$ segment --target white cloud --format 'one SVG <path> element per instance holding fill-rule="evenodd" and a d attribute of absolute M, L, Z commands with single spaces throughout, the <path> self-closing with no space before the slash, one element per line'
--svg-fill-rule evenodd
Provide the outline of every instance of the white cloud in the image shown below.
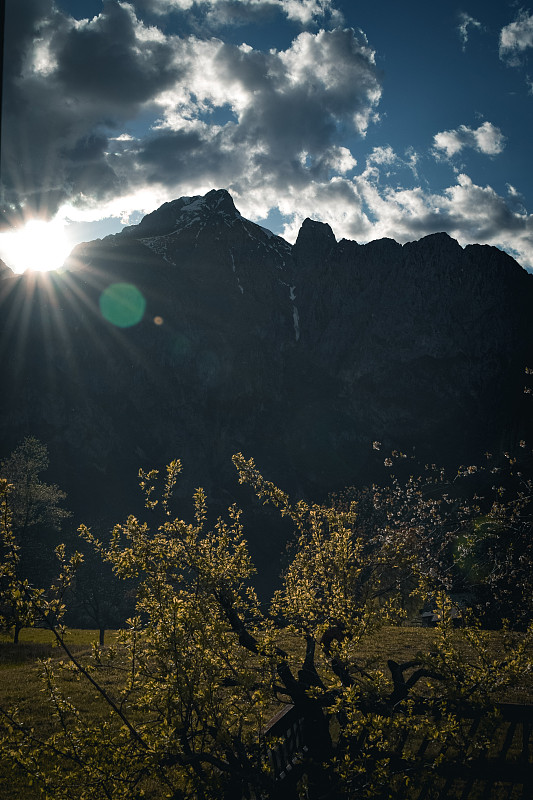
<path fill-rule="evenodd" d="M 169 199 L 184 194 L 197 194 L 214 186 L 230 187 L 243 214 L 266 217 L 270 208 L 282 205 L 288 211 L 301 206 L 303 194 L 316 186 L 328 186 L 329 175 L 343 176 L 354 169 L 357 163 L 352 151 L 338 143 L 338 123 L 362 136 L 373 118 L 381 90 L 375 67 L 373 53 L 366 42 L 349 29 L 300 34 L 286 51 L 264 53 L 247 46 L 234 47 L 215 39 L 202 41 L 193 37 L 176 43 L 177 58 L 185 71 L 186 79 L 158 96 L 163 112 L 154 135 L 134 143 L 129 158 L 126 154 L 113 161 L 113 169 L 136 183 L 168 187 Z M 230 120 L 223 124 L 210 122 L 210 113 L 218 109 L 230 111 Z"/>
<path fill-rule="evenodd" d="M 463 51 L 465 51 L 469 36 L 469 27 L 476 28 L 482 30 L 483 28 L 482 24 L 465 12 L 460 12 L 459 16 L 460 22 L 458 29 Z"/>
<path fill-rule="evenodd" d="M 364 134 L 375 113 L 375 108 L 381 96 L 381 87 L 375 69 L 375 54 L 366 41 L 351 29 L 337 29 L 330 31 L 321 30 L 317 34 L 303 33 L 296 38 L 289 49 L 278 54 L 285 73 L 283 78 L 288 87 L 282 91 L 303 88 L 310 101 L 319 98 L 327 113 L 338 119 L 350 119 L 359 134 Z M 276 77 L 281 77 L 278 71 Z"/>
<path fill-rule="evenodd" d="M 519 57 L 522 52 L 528 48 L 533 47 L 533 16 L 528 11 L 522 10 L 518 13 L 516 20 L 503 28 L 500 33 L 499 52 L 501 59 L 505 60 L 512 65 L 518 65 L 520 61 Z"/>
<path fill-rule="evenodd" d="M 307 25 L 313 21 L 325 17 L 328 13 L 333 16 L 333 21 L 337 23 L 342 22 L 342 14 L 338 10 L 334 9 L 331 0 L 280 0 L 280 4 L 289 19 L 297 21 L 303 25 Z"/>
<path fill-rule="evenodd" d="M 329 160 L 331 169 L 341 174 L 344 174 L 355 168 L 357 162 L 348 148 L 341 146 L 333 146 L 330 152 L 330 156 Z"/>
<path fill-rule="evenodd" d="M 380 190 L 370 173 L 354 179 L 359 195 L 364 201 L 371 223 L 365 237 L 365 241 L 376 238 L 391 237 L 403 243 L 431 233 L 445 231 L 458 240 L 463 246 L 469 243 L 484 243 L 494 245 L 514 254 L 524 266 L 533 267 L 533 216 L 522 209 L 512 210 L 508 200 L 513 201 L 515 197 L 503 198 L 491 187 L 477 185 L 465 174 L 459 174 L 456 184 L 437 194 L 425 191 L 421 187 Z"/>
<path fill-rule="evenodd" d="M 367 165 L 374 163 L 380 165 L 390 165 L 397 162 L 398 158 L 392 147 L 388 145 L 386 146 L 374 147 L 371 153 L 367 158 Z"/>
<path fill-rule="evenodd" d="M 113 217 L 121 220 L 122 224 L 130 224 L 132 215 L 148 214 L 169 200 L 168 191 L 164 186 L 152 185 L 150 186 L 141 186 L 130 194 L 124 194 L 101 202 L 88 200 L 84 205 L 74 205 L 68 202 L 64 203 L 58 210 L 55 219 L 74 222 L 91 222 Z"/>
<path fill-rule="evenodd" d="M 334 25 L 343 23 L 343 14 L 334 7 L 332 0 L 150 0 L 149 7 L 152 12 L 162 15 L 175 11 L 185 12 L 194 9 L 206 13 L 208 22 L 217 24 L 234 24 L 238 22 L 252 21 L 273 12 L 279 12 L 285 15 L 288 19 L 305 26 L 328 17 Z M 136 0 L 142 6 L 148 6 L 148 0 Z"/>
<path fill-rule="evenodd" d="M 505 138 L 499 128 L 487 121 L 475 130 L 462 124 L 458 129 L 445 131 L 438 133 L 434 136 L 434 149 L 439 154 L 443 152 L 448 159 L 461 152 L 464 148 L 468 147 L 487 155 L 497 155 L 503 151 L 505 143 Z"/>
<path fill-rule="evenodd" d="M 397 154 L 390 145 L 374 147 L 370 153 L 366 158 L 366 163 L 363 175 L 367 178 L 371 179 L 377 183 L 384 179 L 389 180 L 393 174 L 397 174 L 407 170 L 412 174 L 414 179 L 419 182 L 418 168 L 419 154 L 412 148 L 407 148 L 403 157 Z"/>

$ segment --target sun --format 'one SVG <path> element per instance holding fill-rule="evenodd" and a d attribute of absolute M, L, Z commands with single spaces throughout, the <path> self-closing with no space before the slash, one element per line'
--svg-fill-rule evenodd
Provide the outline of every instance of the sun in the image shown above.
<path fill-rule="evenodd" d="M 55 220 L 48 222 L 40 220 L 30 220 L 23 227 L 15 231 L 0 234 L 0 257 L 15 273 L 22 273 L 28 269 L 43 271 L 53 270 L 61 267 L 72 249 L 72 243 L 68 241 L 65 230 L 65 225 L 63 221 Z"/>

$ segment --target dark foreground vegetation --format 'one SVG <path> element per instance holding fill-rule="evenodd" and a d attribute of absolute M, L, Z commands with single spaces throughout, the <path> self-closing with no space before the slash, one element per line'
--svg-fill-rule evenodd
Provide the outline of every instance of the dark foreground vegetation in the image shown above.
<path fill-rule="evenodd" d="M 108 586 L 128 586 L 134 610 L 121 630 L 101 644 L 82 647 L 65 625 L 83 567 L 83 555 L 57 547 L 58 574 L 45 591 L 23 576 L 13 503 L 18 487 L 2 480 L 2 598 L 5 628 L 37 624 L 48 629 L 55 650 L 17 657 L 29 645 L 3 645 L 2 678 L 13 674 L 13 690 L 1 700 L 2 771 L 11 771 L 11 784 L 31 785 L 48 797 L 81 800 L 152 798 L 235 800 L 250 798 L 368 798 L 475 797 L 477 776 L 468 765 L 511 759 L 516 774 L 502 796 L 531 796 L 529 722 L 509 721 L 502 703 L 523 703 L 533 698 L 531 484 L 514 458 L 507 456 L 503 472 L 487 455 L 487 466 L 462 468 L 452 479 L 430 465 L 415 479 L 399 453 L 384 461 L 400 475 L 385 487 L 346 491 L 323 505 L 295 502 L 261 475 L 253 462 L 238 454 L 233 458 L 240 480 L 292 524 L 294 535 L 280 585 L 267 609 L 253 589 L 254 572 L 238 507 L 210 524 L 204 491 L 195 490 L 191 522 L 175 516 L 171 496 L 182 466 L 173 461 L 164 475 L 140 472 L 149 523 L 131 516 L 105 540 L 81 525 L 80 538 L 111 571 Z M 282 776 L 272 754 L 282 742 L 272 738 L 271 718 L 290 705 L 294 708 L 296 747 L 291 781 Z M 450 770 L 459 770 L 459 788 L 445 787 Z M 423 608 L 434 628 L 406 627 L 420 621 Z M 42 682 L 38 693 L 33 661 L 38 654 Z M 520 724 L 521 745 L 514 742 Z"/>
<path fill-rule="evenodd" d="M 65 655 L 54 645 L 52 633 L 42 629 L 25 629 L 21 635 L 19 644 L 14 646 L 7 634 L 0 638 L 0 704 L 3 708 L 16 705 L 21 716 L 30 720 L 35 732 L 42 736 L 51 735 L 56 723 L 50 712 L 50 701 L 42 692 L 43 667 L 39 662 L 50 658 L 56 666 Z M 382 662 L 384 653 L 391 654 L 400 662 L 411 661 L 419 651 L 431 651 L 435 646 L 436 634 L 435 630 L 412 627 L 387 627 L 362 641 L 358 651 L 359 661 L 366 670 Z M 472 751 L 480 750 L 486 737 L 490 738 L 489 757 L 501 757 L 506 737 L 511 729 L 503 717 L 505 710 L 494 718 L 487 717 L 472 736 L 473 718 L 464 722 Z M 100 724 L 106 715 L 105 708 L 85 683 L 76 679 L 74 674 L 64 671 L 59 677 L 61 687 L 75 705 L 83 708 L 88 724 Z M 513 770 L 513 782 L 524 763 L 522 756 L 523 728 L 518 722 L 511 741 L 505 751 L 504 768 L 499 775 L 509 779 L 500 786 L 494 787 L 491 797 L 521 797 L 521 786 L 517 784 L 514 795 L 510 794 L 509 770 Z M 42 795 L 37 785 L 30 786 L 14 763 L 2 763 L 2 800 L 35 800 Z M 528 705 L 533 699 L 533 682 L 531 676 L 524 676 L 523 680 L 506 690 L 504 696 L 512 709 L 532 708 Z M 69 645 L 87 663 L 91 660 L 92 647 L 98 640 L 98 630 L 74 630 L 69 631 Z M 493 633 L 492 638 L 493 654 L 499 658 L 504 658 L 503 639 L 500 633 Z M 422 742 L 421 737 L 410 737 L 402 748 L 414 757 Z M 283 641 L 295 660 L 297 653 L 296 644 L 288 635 Z M 287 779 L 297 772 L 299 759 L 295 759 L 295 764 L 287 774 Z M 107 635 L 110 643 L 116 642 L 115 633 Z M 483 766 L 482 777 L 486 779 L 487 761 Z M 163 797 L 166 795 L 154 789 L 155 796 Z M 390 675 L 385 678 L 392 689 Z M 441 789 L 446 783 L 444 777 L 440 783 Z M 278 796 L 284 796 L 281 788 Z M 529 746 L 533 749 L 533 740 Z"/>

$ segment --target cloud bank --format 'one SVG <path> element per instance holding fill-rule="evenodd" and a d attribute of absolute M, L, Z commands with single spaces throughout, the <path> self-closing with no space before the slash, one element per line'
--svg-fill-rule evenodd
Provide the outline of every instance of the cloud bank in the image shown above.
<path fill-rule="evenodd" d="M 345 28 L 300 33 L 286 50 L 262 52 L 245 45 L 235 46 L 214 37 L 164 35 L 159 28 L 145 24 L 129 3 L 105 0 L 102 13 L 93 19 L 77 21 L 58 12 L 51 3 L 23 0 L 11 9 L 10 29 L 19 32 L 18 41 L 10 39 L 5 116 L 20 123 L 10 124 L 4 146 L 4 180 L 9 203 L 51 215 L 65 202 L 77 207 L 112 204 L 116 198 L 126 198 L 152 186 L 153 194 L 231 184 L 239 195 L 261 183 L 275 194 L 284 183 L 297 189 L 311 180 L 324 180 L 333 172 L 347 172 L 356 161 L 341 143 L 340 127 L 364 137 L 382 93 L 373 52 L 362 35 Z M 311 13 L 327 3 L 283 3 L 288 9 L 305 8 Z M 136 133 L 136 119 L 151 117 L 151 130 Z"/>
<path fill-rule="evenodd" d="M 362 32 L 336 24 L 341 20 L 329 0 L 208 0 L 160 0 L 150 3 L 151 16 L 143 16 L 144 0 L 133 3 L 105 0 L 100 15 L 79 21 L 58 10 L 52 0 L 20 0 L 9 6 L 5 86 L 5 126 L 2 173 L 9 220 L 32 215 L 87 220 L 120 217 L 126 222 L 177 196 L 203 193 L 213 188 L 229 188 L 241 212 L 252 219 L 265 219 L 273 208 L 286 217 L 284 235 L 293 241 L 305 216 L 329 222 L 337 236 L 365 241 L 387 235 L 402 242 L 444 229 L 463 243 L 482 240 L 511 250 L 524 264 L 533 265 L 532 219 L 511 195 L 502 197 L 489 186 L 478 186 L 463 172 L 452 185 L 435 194 L 419 183 L 418 170 L 421 155 L 411 150 L 399 157 L 390 146 L 367 147 L 367 131 L 378 126 L 382 84 L 373 48 Z M 168 33 L 153 20 L 171 11 L 176 14 L 203 13 L 219 25 L 238 14 L 244 19 L 260 13 L 278 14 L 304 26 L 285 49 L 260 50 L 247 44 L 232 44 L 212 32 Z M 502 152 L 505 141 L 502 131 L 487 121 L 475 129 L 465 125 L 436 134 L 426 151 L 447 160 L 469 148 L 492 157 Z M 390 186 L 389 176 L 407 170 L 415 187 Z"/>

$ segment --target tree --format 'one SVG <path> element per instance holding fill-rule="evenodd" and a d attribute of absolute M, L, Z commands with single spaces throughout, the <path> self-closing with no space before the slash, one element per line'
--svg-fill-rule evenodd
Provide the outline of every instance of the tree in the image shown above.
<path fill-rule="evenodd" d="M 70 625 L 77 627 L 96 627 L 99 632 L 99 644 L 104 647 L 106 630 L 121 628 L 126 619 L 134 613 L 136 586 L 135 581 L 122 581 L 113 574 L 110 564 L 103 563 L 98 553 L 86 548 L 83 554 L 83 564 L 77 572 L 70 594 L 67 619 Z"/>
<path fill-rule="evenodd" d="M 527 630 L 533 619 L 533 482 L 531 478 L 531 453 L 526 450 L 525 442 L 521 442 L 522 460 L 507 453 L 502 466 L 493 466 L 490 459 L 484 470 L 491 479 L 487 488 L 480 513 L 472 520 L 472 524 L 459 542 L 457 562 L 466 578 L 472 583 L 476 594 L 480 616 L 486 625 L 499 628 L 504 622 L 519 630 Z"/>
<path fill-rule="evenodd" d="M 418 576 L 425 575 L 429 582 L 426 600 L 440 590 L 464 598 L 485 627 L 500 628 L 505 624 L 517 630 L 527 630 L 533 619 L 533 541 L 531 535 L 533 516 L 532 453 L 522 440 L 519 451 L 520 457 L 505 453 L 498 459 L 486 452 L 483 464 L 462 466 L 450 474 L 435 465 L 416 466 L 416 462 L 397 452 L 385 459 L 385 465 L 396 470 L 386 485 L 360 489 L 350 486 L 330 501 L 337 507 L 344 508 L 356 500 L 358 510 L 356 528 L 365 541 L 394 542 L 396 547 L 416 560 Z M 407 606 L 411 583 L 408 569 L 400 580 L 404 595 L 403 606 Z M 392 559 L 396 573 L 400 562 Z"/>
<path fill-rule="evenodd" d="M 40 525 L 57 529 L 70 513 L 60 505 L 67 496 L 56 484 L 45 484 L 39 476 L 49 468 L 48 448 L 34 436 L 27 436 L 9 456 L 0 463 L 0 477 L 5 478 L 13 487 L 10 496 L 10 502 L 13 528 L 18 538 L 23 539 L 29 528 Z"/>
<path fill-rule="evenodd" d="M 25 595 L 26 583 L 22 581 L 20 571 L 20 547 L 13 532 L 12 516 L 8 499 L 11 487 L 5 479 L 0 478 L 0 489 L 2 496 L 0 539 L 0 624 L 3 629 L 14 630 L 14 644 L 18 643 L 20 630 L 24 627 L 31 624 L 33 620 L 33 610 Z"/>
<path fill-rule="evenodd" d="M 26 437 L 11 454 L 0 465 L 0 476 L 8 488 L 4 497 L 6 508 L 3 528 L 4 534 L 0 539 L 3 566 L 0 575 L 0 622 L 4 628 L 13 629 L 14 643 L 18 643 L 20 630 L 33 622 L 33 611 L 16 585 L 35 577 L 37 560 L 42 566 L 43 560 L 50 557 L 49 548 L 44 547 L 42 539 L 31 542 L 31 531 L 49 528 L 59 529 L 62 521 L 71 514 L 60 505 L 67 495 L 55 485 L 43 483 L 39 475 L 49 467 L 47 447 L 34 437 Z"/>
<path fill-rule="evenodd" d="M 459 742 L 461 729 L 457 711 L 467 702 L 489 707 L 493 696 L 532 664 L 531 645 L 533 629 L 519 639 L 509 639 L 505 660 L 488 658 L 486 635 L 476 626 L 452 630 L 449 600 L 420 564 L 416 543 L 435 519 L 430 513 L 418 520 L 415 511 L 420 498 L 408 482 L 398 496 L 413 499 L 411 525 L 397 526 L 403 535 L 395 538 L 392 525 L 379 526 L 374 536 L 363 537 L 357 527 L 357 507 L 296 502 L 262 476 L 252 462 L 239 454 L 233 458 L 241 481 L 251 486 L 262 501 L 272 504 L 294 524 L 295 542 L 292 558 L 268 613 L 263 610 L 251 582 L 255 570 L 249 557 L 239 510 L 234 505 L 210 527 L 204 491 L 196 489 L 192 523 L 171 514 L 171 491 L 182 467 L 178 461 L 168 466 L 160 500 L 156 498 L 157 473 L 140 473 L 148 508 L 162 507 L 165 518 L 156 531 L 133 516 L 116 526 L 107 546 L 82 526 L 80 533 L 122 579 L 138 579 L 137 610 L 113 649 L 96 647 L 91 661 L 82 661 L 70 648 L 59 622 L 64 609 L 59 598 L 72 576 L 78 556 L 69 561 L 59 552 L 62 567 L 52 600 L 24 585 L 19 590 L 52 631 L 68 658 L 62 666 L 45 665 L 45 680 L 57 720 L 56 732 L 43 739 L 11 709 L 0 709 L 6 730 L 5 753 L 53 797 L 81 800 L 146 796 L 206 800 L 280 796 L 266 757 L 265 723 L 284 702 L 292 703 L 301 719 L 307 749 L 298 772 L 309 798 L 406 797 L 424 767 L 393 760 L 395 745 L 413 728 L 434 740 Z M 372 632 L 404 615 L 402 587 L 408 582 L 410 593 L 433 591 L 443 611 L 433 651 L 401 664 L 388 654 L 387 665 L 360 663 L 357 645 Z M 88 721 L 61 685 L 64 669 L 87 682 L 99 699 L 99 711 Z M 425 714 L 415 716 L 417 704 L 424 704 Z M 388 511 L 380 507 L 380 519 L 388 520 Z"/>

